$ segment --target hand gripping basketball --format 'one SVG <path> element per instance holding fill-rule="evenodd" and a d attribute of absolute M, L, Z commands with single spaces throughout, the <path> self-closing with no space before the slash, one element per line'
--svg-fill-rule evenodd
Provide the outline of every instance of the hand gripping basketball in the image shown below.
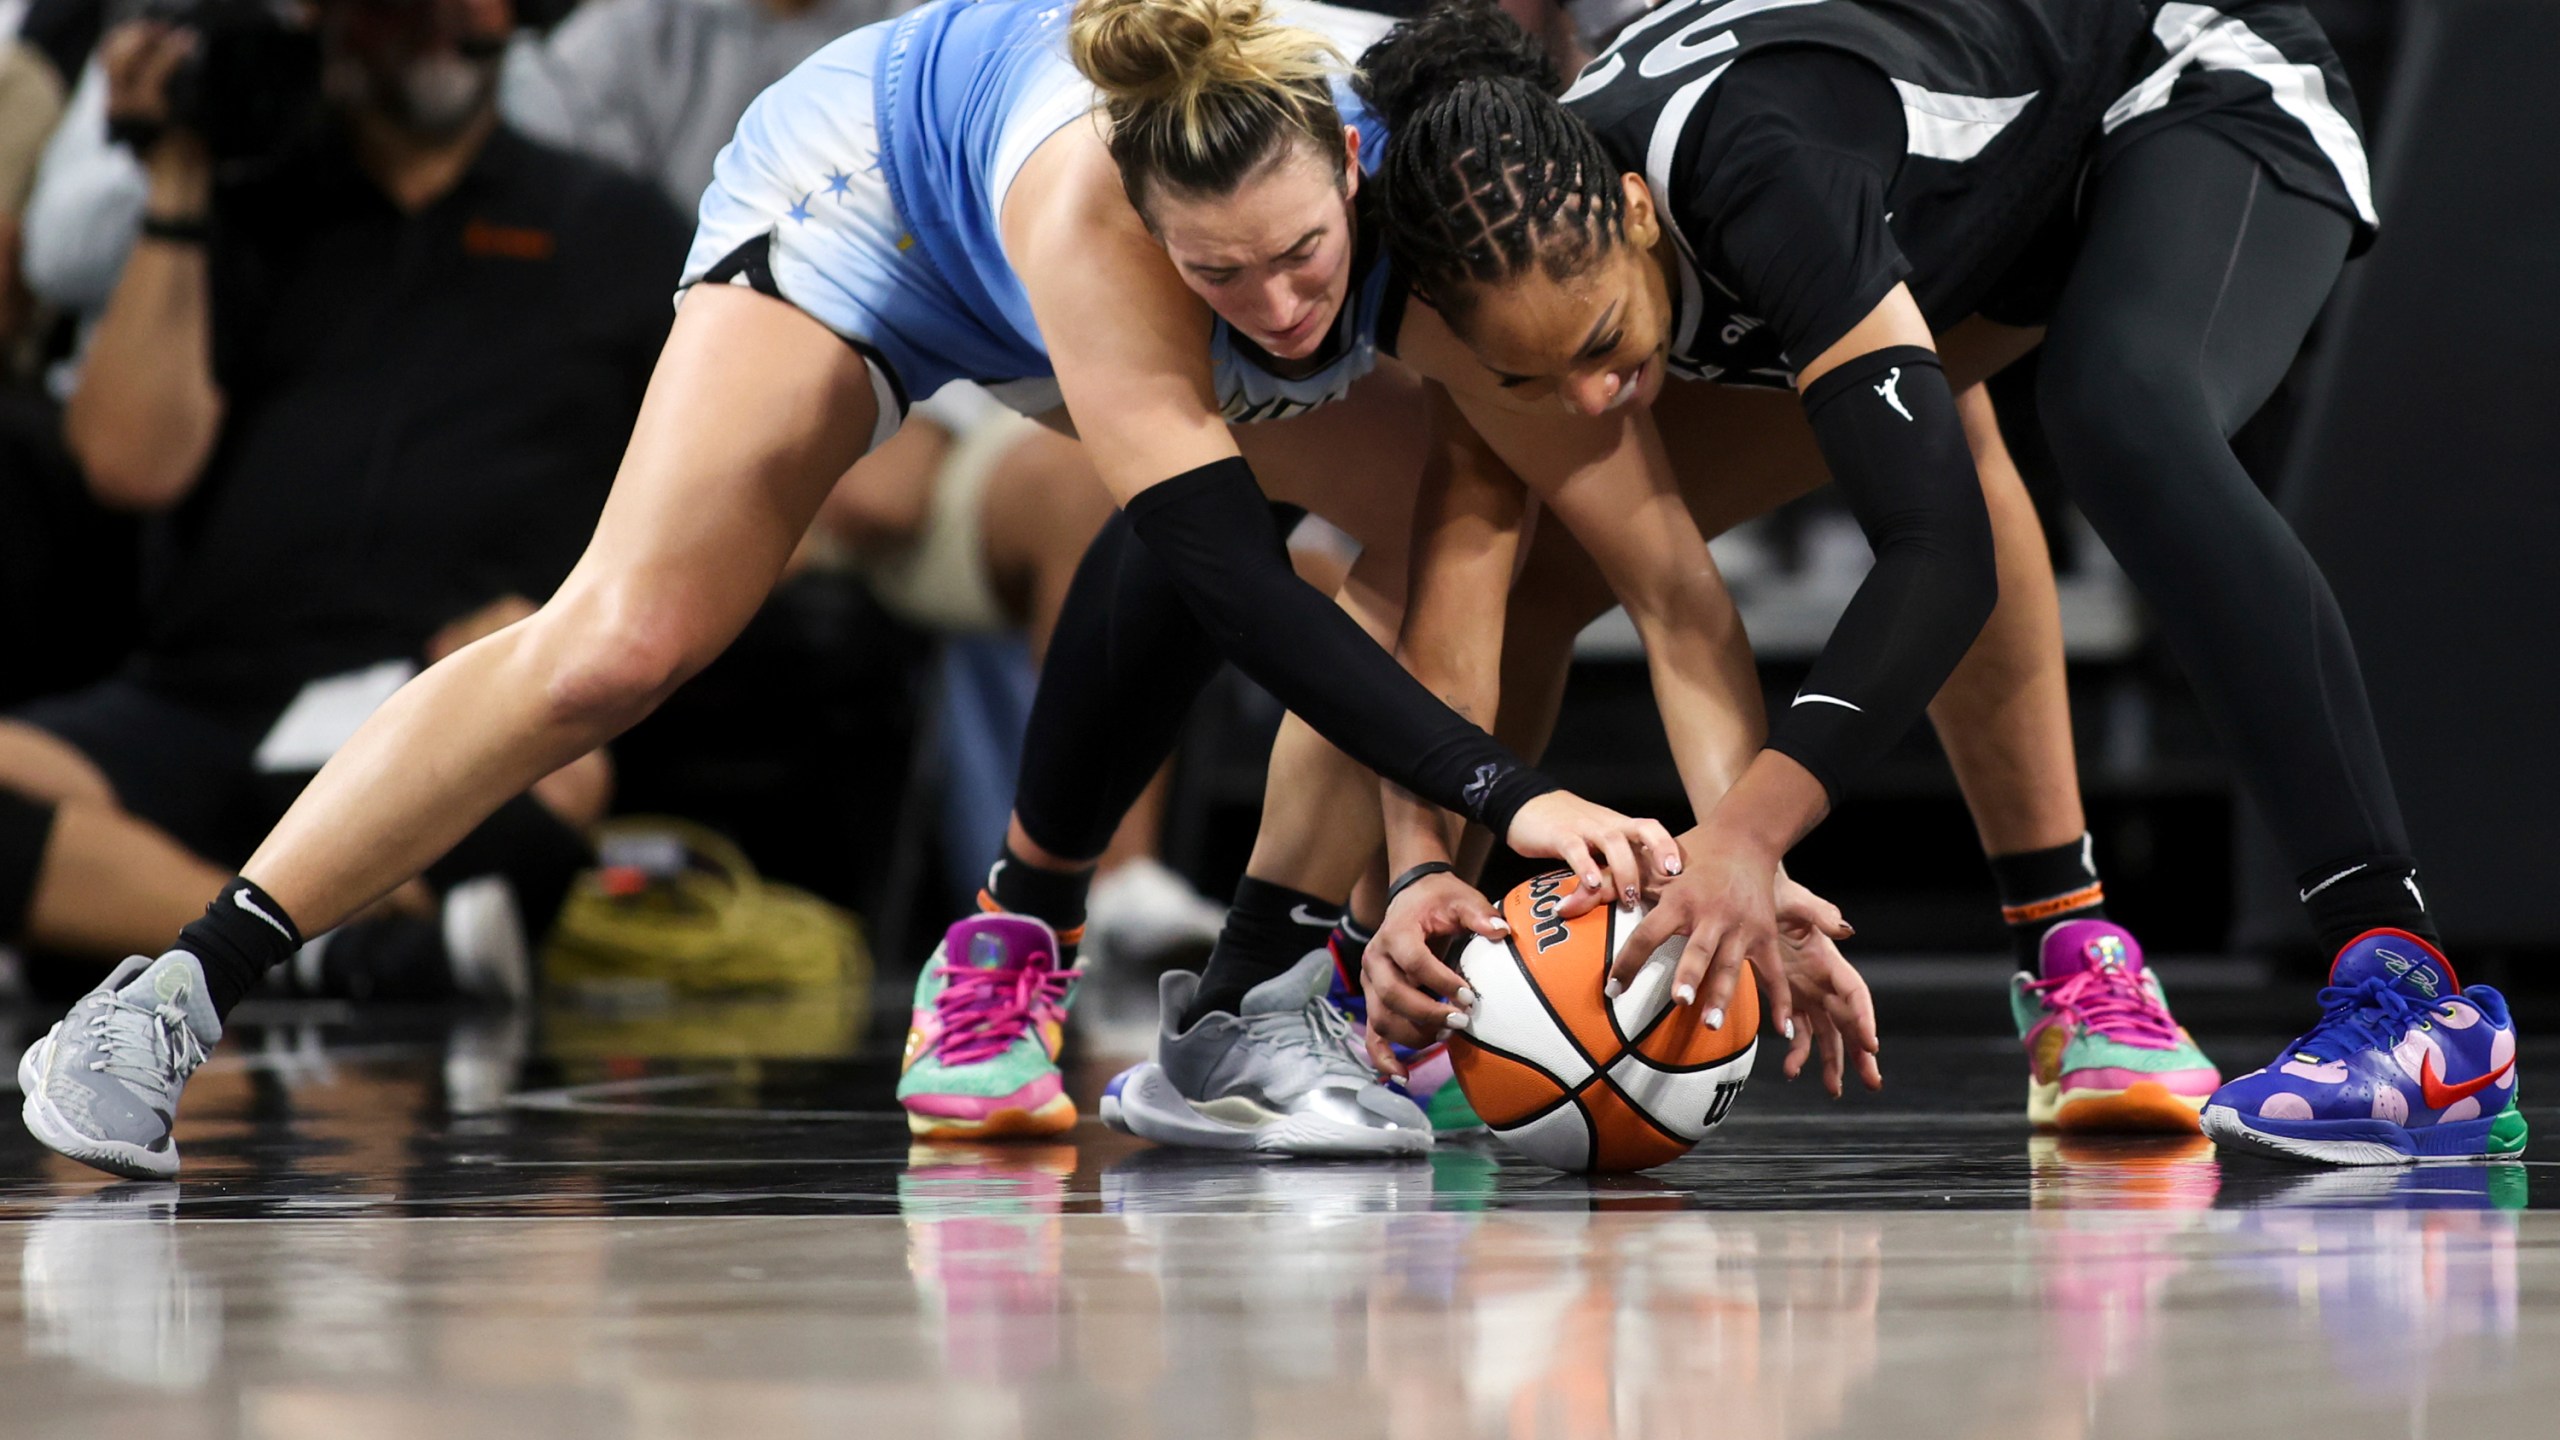
<path fill-rule="evenodd" d="M 1560 790 L 1533 799 L 1518 810 L 1505 839 L 1523 857 L 1556 859 L 1579 879 L 1579 890 L 1566 898 L 1569 915 L 1577 916 L 1605 900 L 1631 904 L 1640 901 L 1660 878 L 1682 874 L 1682 852 L 1665 827 L 1655 821 L 1633 818 Z"/>
<path fill-rule="evenodd" d="M 1469 884 L 1453 874 L 1439 874 L 1413 883 L 1395 898 L 1363 956 L 1361 984 L 1369 1005 L 1368 1047 L 1373 1064 L 1383 1073 L 1402 1077 L 1407 1070 L 1388 1042 L 1414 1048 L 1426 1046 L 1450 1031 L 1467 1029 L 1475 997 L 1460 975 L 1440 958 L 1439 945 L 1450 937 L 1466 932 L 1498 941 L 1510 929 L 1495 906 Z"/>

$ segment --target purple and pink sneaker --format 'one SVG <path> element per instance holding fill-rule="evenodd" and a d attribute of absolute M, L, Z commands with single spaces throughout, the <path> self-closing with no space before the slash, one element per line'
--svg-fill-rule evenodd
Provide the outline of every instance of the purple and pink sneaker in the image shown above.
<path fill-rule="evenodd" d="M 2146 967 L 2140 944 L 2126 928 L 2100 919 L 2057 923 L 2042 937 L 2038 977 L 2019 975 L 2012 980 L 2012 1012 L 2030 1065 L 2027 1118 L 2038 1128 L 2087 1133 L 2162 1132 L 2196 1134 L 2198 1111 L 2220 1083 L 2220 1073 L 2171 1014 L 2159 978 Z"/>
<path fill-rule="evenodd" d="M 2320 995 L 2323 1019 L 2272 1065 L 2221 1086 L 2204 1109 L 2203 1129 L 2218 1145 L 2331 1164 L 2382 1165 L 2517 1158 L 2525 1148 L 2528 1128 L 2518 1108 L 2517 1039 L 2501 994 L 2486 986 L 2460 987 L 2446 958 L 2427 941 L 2399 929 L 2374 929 L 2343 948 Z"/>
<path fill-rule="evenodd" d="M 1060 964 L 1061 941 L 1051 927 L 1034 917 L 987 913 L 953 924 L 918 979 L 897 1093 L 914 1135 L 943 1141 L 1053 1136 L 1073 1128 L 1077 1115 L 1056 1063 L 1080 968 Z"/>

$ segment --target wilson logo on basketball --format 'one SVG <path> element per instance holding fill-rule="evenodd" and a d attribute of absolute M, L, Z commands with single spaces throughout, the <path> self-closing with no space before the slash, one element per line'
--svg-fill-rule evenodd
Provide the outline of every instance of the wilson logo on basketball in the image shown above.
<path fill-rule="evenodd" d="M 1559 914 L 1563 902 L 1561 890 L 1566 875 L 1548 875 L 1530 882 L 1531 910 L 1536 922 L 1534 926 L 1538 951 L 1542 954 L 1568 938 L 1569 927 Z"/>

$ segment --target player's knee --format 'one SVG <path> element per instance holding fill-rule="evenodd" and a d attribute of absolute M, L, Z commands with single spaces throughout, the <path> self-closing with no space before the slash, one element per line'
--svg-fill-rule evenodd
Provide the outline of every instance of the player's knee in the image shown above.
<path fill-rule="evenodd" d="M 2210 419 L 2192 357 L 2183 360 L 2132 340 L 2112 339 L 2046 347 L 2038 379 L 2038 413 L 2066 471 L 2085 468 L 2072 462 L 2082 459 L 2099 462 L 2148 454 Z"/>
<path fill-rule="evenodd" d="M 641 597 L 576 605 L 564 614 L 547 610 L 535 633 L 547 704 L 555 720 L 580 729 L 613 733 L 639 720 L 711 658 L 711 648 L 697 643 L 686 617 L 673 607 Z"/>

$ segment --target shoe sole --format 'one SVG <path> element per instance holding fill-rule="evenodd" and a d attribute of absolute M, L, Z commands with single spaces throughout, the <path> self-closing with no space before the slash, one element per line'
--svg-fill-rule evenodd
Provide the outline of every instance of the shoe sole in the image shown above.
<path fill-rule="evenodd" d="M 171 1180 L 179 1169 L 179 1152 L 174 1140 L 165 1152 L 154 1152 L 133 1145 L 81 1135 L 69 1125 L 42 1090 L 41 1082 L 49 1061 L 51 1036 L 36 1041 L 21 1058 L 19 1073 L 25 1093 L 21 1116 L 29 1132 L 41 1143 L 65 1157 L 114 1175 L 143 1180 Z M 24 1084 L 31 1077 L 36 1084 Z"/>
<path fill-rule="evenodd" d="M 1368 1158 L 1419 1155 L 1429 1151 L 1434 1139 L 1425 1129 L 1385 1131 L 1346 1126 L 1311 1115 L 1284 1115 L 1260 1126 L 1239 1126 L 1206 1116 L 1182 1096 L 1160 1067 L 1149 1062 L 1124 1073 L 1113 1080 L 1102 1101 L 1102 1117 L 1109 1128 L 1166 1146 L 1287 1155 L 1305 1158 Z"/>
<path fill-rule="evenodd" d="M 2296 1161 L 2343 1166 L 2400 1166 L 2514 1161 L 2521 1159 L 2527 1137 L 2519 1115 L 2504 1136 L 2498 1131 L 2512 1111 L 2500 1116 L 2412 1130 L 2382 1121 L 2251 1121 L 2229 1105 L 2207 1105 L 2201 1116 L 2202 1131 L 2218 1145 Z"/>
<path fill-rule="evenodd" d="M 43 1072 L 49 1059 L 52 1033 L 49 1029 L 46 1035 L 40 1037 L 23 1052 L 15 1072 L 21 1095 L 34 1096 L 40 1088 Z"/>
<path fill-rule="evenodd" d="M 2139 1082 L 2120 1091 L 2087 1090 L 2071 1092 L 2057 1105 L 2051 1124 L 2059 1131 L 2074 1133 L 2166 1133 L 2192 1135 L 2201 1133 L 2200 1113 L 2208 1096 L 2180 1096 L 2158 1082 Z"/>
<path fill-rule="evenodd" d="M 977 1141 L 1051 1138 L 1072 1131 L 1079 1115 L 1072 1099 L 1062 1094 L 1034 1109 L 1004 1108 L 974 1119 L 926 1114 L 909 1108 L 907 1115 L 911 1136 L 938 1141 Z"/>

